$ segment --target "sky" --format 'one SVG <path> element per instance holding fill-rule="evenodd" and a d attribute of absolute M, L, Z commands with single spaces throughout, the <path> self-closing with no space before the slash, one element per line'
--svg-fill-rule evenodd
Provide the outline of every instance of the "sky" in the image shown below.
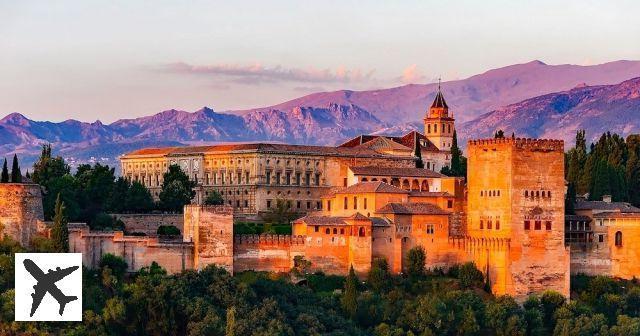
<path fill-rule="evenodd" d="M 355 1 L 343 0 L 302 1 L 134 1 L 60 1 L 0 0 L 0 117 L 17 111 L 34 120 L 62 121 L 70 118 L 91 122 L 98 119 L 105 123 L 152 114 L 172 108 L 191 111 L 208 106 L 219 112 L 272 105 L 313 92 L 343 89 L 364 90 L 435 81 L 439 76 L 444 81 L 464 78 L 490 69 L 537 59 L 549 64 L 596 64 L 623 59 L 640 60 L 640 1 Z"/>

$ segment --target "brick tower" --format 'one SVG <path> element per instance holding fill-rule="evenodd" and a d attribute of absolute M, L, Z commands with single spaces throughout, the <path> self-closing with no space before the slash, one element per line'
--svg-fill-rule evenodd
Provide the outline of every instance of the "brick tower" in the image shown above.
<path fill-rule="evenodd" d="M 451 148 L 453 139 L 453 135 L 455 128 L 453 115 L 449 113 L 449 109 L 441 90 L 439 84 L 437 93 L 434 100 L 424 118 L 424 134 L 440 151 L 449 151 Z"/>
<path fill-rule="evenodd" d="M 468 171 L 468 204 L 467 233 L 470 240 L 468 253 L 483 272 L 488 272 L 492 291 L 496 294 L 509 294 L 518 298 L 546 290 L 555 290 L 568 297 L 569 292 L 569 253 L 564 244 L 564 143 L 559 140 L 548 140 L 503 138 L 501 139 L 473 140 L 468 142 L 469 167 L 474 167 Z"/>

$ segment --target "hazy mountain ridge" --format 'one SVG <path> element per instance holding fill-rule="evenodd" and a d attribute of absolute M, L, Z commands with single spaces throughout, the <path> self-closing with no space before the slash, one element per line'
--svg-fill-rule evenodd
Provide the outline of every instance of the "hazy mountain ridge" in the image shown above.
<path fill-rule="evenodd" d="M 51 142 L 62 155 L 80 162 L 103 157 L 112 165 L 120 154 L 140 147 L 235 141 L 276 141 L 310 144 L 336 144 L 361 133 L 398 134 L 414 129 L 422 130 L 422 119 L 437 90 L 437 84 L 413 84 L 394 88 L 366 91 L 354 91 L 346 90 L 316 93 L 269 107 L 219 113 L 206 107 L 194 112 L 172 109 L 149 116 L 132 119 L 121 119 L 107 126 L 99 121 L 91 123 L 69 120 L 57 123 L 45 121 L 32 121 L 20 114 L 13 113 L 0 120 L 0 156 L 8 156 L 16 152 L 30 161 L 36 157 L 41 143 Z M 466 79 L 442 83 L 442 89 L 453 114 L 457 120 L 461 144 L 469 137 L 490 136 L 496 128 L 513 129 L 520 135 L 571 138 L 579 126 L 595 132 L 604 129 L 626 133 L 639 130 L 636 125 L 640 117 L 632 94 L 608 95 L 607 86 L 578 87 L 569 91 L 581 83 L 596 84 L 614 84 L 640 75 L 640 61 L 620 61 L 591 66 L 561 65 L 548 65 L 537 61 L 492 70 Z M 604 107 L 617 111 L 614 119 L 605 117 Z M 607 95 L 609 100 L 585 99 L 589 95 Z M 531 116 L 522 117 L 523 110 L 530 111 Z M 633 86 L 635 82 L 619 84 Z M 608 101 L 617 97 L 616 104 Z M 629 123 L 624 129 L 622 122 Z"/>
<path fill-rule="evenodd" d="M 640 77 L 614 85 L 580 86 L 566 91 L 544 95 L 506 106 L 481 116 L 473 121 L 467 122 L 459 126 L 461 138 L 480 137 L 491 137 L 496 130 L 501 129 L 508 134 L 514 132 L 519 137 L 531 137 L 563 139 L 570 145 L 573 143 L 577 129 L 585 129 L 588 139 L 595 140 L 603 133 L 609 131 L 623 135 L 640 132 Z"/>

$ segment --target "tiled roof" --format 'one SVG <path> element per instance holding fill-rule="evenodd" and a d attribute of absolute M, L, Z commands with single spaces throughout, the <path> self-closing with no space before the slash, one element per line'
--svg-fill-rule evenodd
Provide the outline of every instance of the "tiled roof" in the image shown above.
<path fill-rule="evenodd" d="M 565 221 L 581 221 L 590 222 L 591 220 L 592 219 L 588 216 L 576 215 L 565 215 Z"/>
<path fill-rule="evenodd" d="M 439 207 L 435 205 L 427 203 L 417 203 L 410 202 L 406 203 L 389 203 L 384 206 L 376 211 L 376 213 L 403 214 L 420 215 L 420 214 L 443 215 L 449 215 L 449 212 L 444 211 Z"/>
<path fill-rule="evenodd" d="M 445 100 L 441 91 L 439 90 L 431 106 L 431 108 L 448 108 L 448 106 Z"/>
<path fill-rule="evenodd" d="M 400 193 L 405 194 L 410 193 L 406 190 L 404 190 L 383 182 L 377 181 L 375 182 L 361 182 L 345 188 L 335 191 L 335 194 L 343 194 L 366 193 Z"/>
<path fill-rule="evenodd" d="M 438 152 L 439 150 L 428 138 L 419 132 L 415 131 L 412 131 L 403 136 L 393 136 L 371 135 L 361 135 L 354 138 L 338 146 L 343 148 L 356 147 L 366 144 L 378 138 L 385 138 L 402 145 L 411 149 L 415 149 L 415 141 L 417 140 L 420 142 L 422 150 Z"/>
<path fill-rule="evenodd" d="M 636 218 L 640 219 L 640 212 L 603 212 L 601 213 L 593 214 L 594 218 Z"/>
<path fill-rule="evenodd" d="M 348 217 L 326 216 L 306 216 L 298 219 L 293 222 L 296 223 L 304 223 L 308 225 L 316 225 L 320 226 L 325 225 L 338 226 L 343 225 L 347 225 L 347 220 L 367 220 L 371 221 L 373 226 L 387 226 L 390 224 L 383 219 L 377 218 L 367 217 L 359 213 L 353 215 Z"/>
<path fill-rule="evenodd" d="M 391 226 L 391 221 L 385 218 L 377 217 L 370 217 L 370 218 L 372 222 L 372 226 L 377 227 L 386 227 Z"/>
<path fill-rule="evenodd" d="M 429 197 L 454 197 L 454 195 L 453 195 L 448 192 L 427 192 L 415 191 L 411 191 L 409 196 Z"/>
<path fill-rule="evenodd" d="M 234 143 L 227 144 L 204 146 L 174 147 L 158 148 L 148 148 L 132 151 L 124 156 L 153 155 L 184 155 L 206 153 L 223 152 L 246 151 L 264 153 L 274 152 L 279 153 L 287 153 L 296 152 L 313 155 L 357 156 L 364 157 L 387 157 L 388 155 L 382 154 L 372 149 L 366 148 L 320 146 L 300 145 L 283 144 L 273 143 Z"/>
<path fill-rule="evenodd" d="M 437 172 L 430 170 L 422 168 L 390 168 L 370 166 L 366 166 L 364 167 L 349 167 L 354 174 L 355 175 L 382 176 L 407 177 L 412 177 L 435 178 L 446 177 L 446 176 Z"/>
<path fill-rule="evenodd" d="M 580 201 L 575 203 L 574 208 L 576 210 L 587 210 L 610 211 L 616 211 L 628 213 L 636 213 L 640 212 L 640 208 L 635 207 L 628 203 L 624 202 L 616 202 L 594 201 Z"/>

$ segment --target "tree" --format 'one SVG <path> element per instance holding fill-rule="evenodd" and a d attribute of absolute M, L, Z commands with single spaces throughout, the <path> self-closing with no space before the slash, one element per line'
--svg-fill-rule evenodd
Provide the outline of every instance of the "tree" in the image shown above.
<path fill-rule="evenodd" d="M 271 208 L 265 213 L 264 218 L 265 222 L 269 223 L 278 224 L 290 224 L 292 220 L 300 216 L 291 209 L 291 200 L 287 200 L 282 198 L 277 198 L 275 201 L 275 207 Z"/>
<path fill-rule="evenodd" d="M 415 164 L 417 169 L 418 168 L 424 168 L 424 162 L 422 159 L 421 149 L 421 145 L 417 135 L 419 133 L 415 132 L 414 133 L 414 155 L 416 159 Z"/>
<path fill-rule="evenodd" d="M 449 167 L 446 166 L 442 168 L 441 173 L 450 176 L 462 177 L 466 177 L 467 168 L 466 159 L 458 145 L 457 136 L 457 132 L 458 131 L 454 130 L 452 143 L 451 150 L 451 166 Z"/>
<path fill-rule="evenodd" d="M 567 194 L 565 200 L 565 214 L 570 215 L 571 215 L 575 214 L 575 210 L 574 208 L 576 200 L 576 193 L 575 186 L 573 182 L 569 182 L 567 188 Z"/>
<path fill-rule="evenodd" d="M 195 192 L 194 190 L 196 183 L 190 180 L 188 176 L 182 171 L 178 165 L 170 165 L 168 171 L 164 174 L 161 191 L 159 195 L 161 207 L 167 211 L 178 212 L 182 212 L 184 205 L 189 204 L 195 196 Z"/>
<path fill-rule="evenodd" d="M 228 308 L 226 316 L 226 329 L 225 336 L 235 336 L 236 320 L 236 309 L 233 305 L 232 307 Z"/>
<path fill-rule="evenodd" d="M 482 273 L 476 266 L 474 262 L 469 262 L 462 264 L 458 272 L 459 279 L 462 287 L 465 288 L 479 288 L 483 285 L 484 277 Z"/>
<path fill-rule="evenodd" d="M 180 230 L 175 226 L 171 225 L 160 225 L 157 230 L 157 234 L 163 236 L 177 236 L 181 234 Z"/>
<path fill-rule="evenodd" d="M 407 274 L 411 277 L 415 277 L 424 275 L 425 270 L 426 254 L 425 249 L 421 246 L 417 246 L 410 249 L 407 253 Z"/>
<path fill-rule="evenodd" d="M 504 131 L 501 129 L 499 129 L 499 130 L 495 132 L 494 137 L 495 138 L 502 138 L 506 137 L 504 135 Z"/>
<path fill-rule="evenodd" d="M 389 272 L 389 267 L 386 259 L 382 258 L 376 258 L 373 262 L 367 278 L 368 283 L 374 291 L 381 292 L 386 291 L 392 285 L 391 280 L 391 276 Z"/>
<path fill-rule="evenodd" d="M 114 213 L 122 213 L 128 210 L 130 206 L 126 200 L 128 196 L 129 191 L 131 184 L 129 180 L 123 177 L 118 177 L 112 186 L 111 191 L 105 202 L 104 208 L 107 212 Z"/>
<path fill-rule="evenodd" d="M 207 205 L 222 205 L 224 204 L 224 200 L 222 196 L 219 192 L 214 190 L 215 191 L 211 191 L 205 199 L 204 204 Z"/>
<path fill-rule="evenodd" d="M 9 175 L 7 165 L 7 161 L 5 157 L 4 161 L 1 174 L 0 175 L 0 183 L 8 183 L 9 181 Z"/>
<path fill-rule="evenodd" d="M 357 313 L 358 285 L 358 279 L 352 266 L 351 266 L 347 277 L 345 283 L 345 288 L 344 293 L 341 299 L 341 304 L 344 311 L 353 319 L 355 318 Z"/>
<path fill-rule="evenodd" d="M 69 174 L 70 168 L 61 157 L 52 157 L 52 151 L 50 143 L 42 146 L 41 155 L 39 159 L 34 165 L 34 169 L 32 175 L 33 182 L 41 185 L 46 188 L 51 180 Z"/>
<path fill-rule="evenodd" d="M 16 183 L 22 183 L 22 174 L 19 166 L 18 159 L 16 154 L 14 154 L 12 166 L 11 177 L 11 182 Z"/>
<path fill-rule="evenodd" d="M 65 208 L 64 204 L 60 199 L 60 195 L 56 198 L 55 213 L 53 219 L 53 224 L 51 232 L 51 238 L 53 241 L 53 245 L 55 252 L 62 253 L 67 253 L 69 250 L 69 233 L 67 223 L 67 218 L 65 214 Z"/>
<path fill-rule="evenodd" d="M 115 176 L 115 169 L 98 163 L 92 166 L 87 164 L 83 164 L 78 167 L 75 176 L 77 191 L 76 195 L 80 209 L 79 220 L 89 222 L 93 220 L 97 214 L 105 211 L 105 205 L 114 186 Z"/>
<path fill-rule="evenodd" d="M 153 198 L 150 191 L 141 183 L 137 181 L 134 181 L 126 193 L 126 209 L 133 212 L 148 212 L 152 210 L 154 206 Z"/>

